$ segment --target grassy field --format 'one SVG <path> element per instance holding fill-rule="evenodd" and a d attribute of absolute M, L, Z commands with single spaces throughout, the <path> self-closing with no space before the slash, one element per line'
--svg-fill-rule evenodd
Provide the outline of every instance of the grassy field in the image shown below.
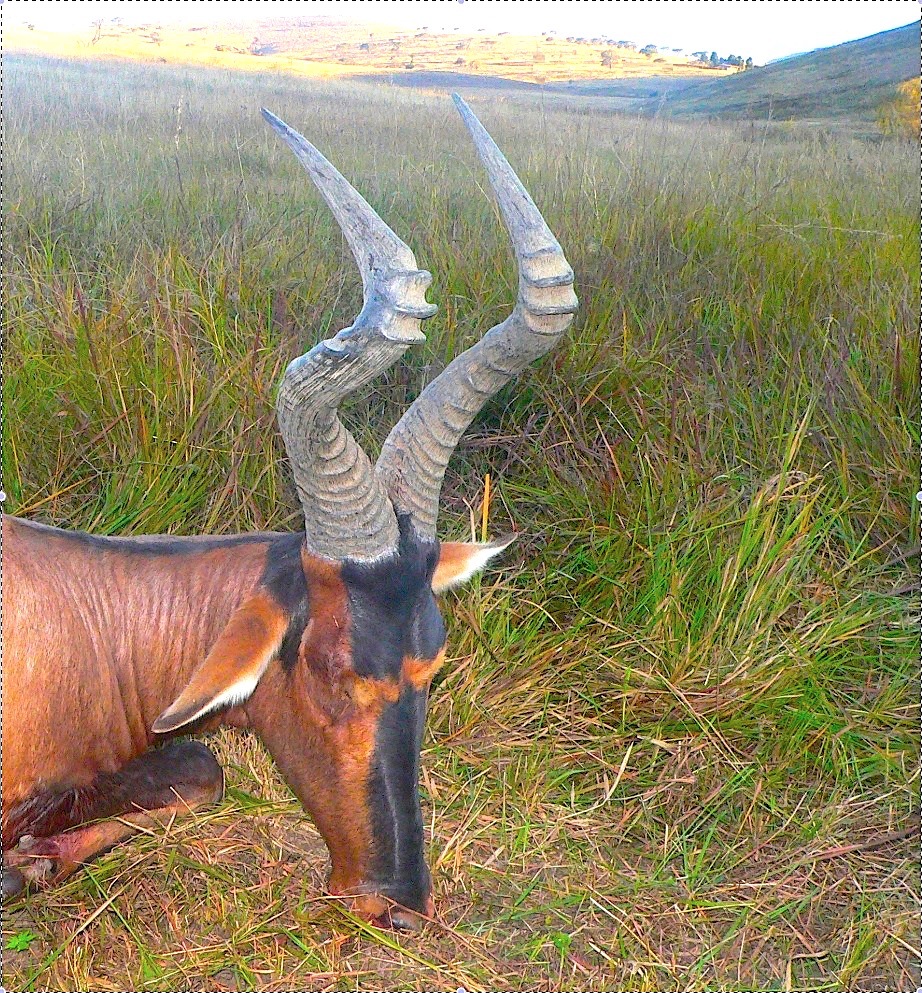
<path fill-rule="evenodd" d="M 229 732 L 212 739 L 228 769 L 229 795 L 215 812 L 113 851 L 54 892 L 35 896 L 4 913 L 3 987 L 12 990 L 568 989 L 593 990 L 914 990 L 919 986 L 918 608 L 912 545 L 918 532 L 918 153 L 906 142 L 867 143 L 779 126 L 709 127 L 608 116 L 511 99 L 473 104 L 531 190 L 574 265 L 582 309 L 568 343 L 492 402 L 461 445 L 445 482 L 441 534 L 467 535 L 491 474 L 490 531 L 522 534 L 502 567 L 445 604 L 452 658 L 433 693 L 422 781 L 439 920 L 418 937 L 397 937 L 354 920 L 323 895 L 326 850 L 255 739 Z M 347 420 L 370 449 L 434 371 L 509 311 L 515 268 L 472 149 L 449 101 L 402 90 L 205 71 L 4 58 L 4 480 L 8 512 L 109 534 L 298 528 L 299 515 L 273 414 L 273 391 L 286 361 L 356 313 L 361 285 L 334 222 L 299 167 L 257 115 L 264 104 L 316 141 L 435 273 L 427 344 L 350 404 Z"/>

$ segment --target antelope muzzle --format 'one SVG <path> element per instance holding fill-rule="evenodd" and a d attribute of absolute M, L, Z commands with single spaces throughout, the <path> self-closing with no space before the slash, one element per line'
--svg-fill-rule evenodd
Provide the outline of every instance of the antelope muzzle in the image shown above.
<path fill-rule="evenodd" d="M 373 757 L 368 784 L 368 800 L 372 839 L 369 883 L 376 895 L 388 902 L 378 913 L 379 922 L 408 930 L 419 930 L 424 919 L 433 915 L 431 876 L 425 859 L 423 822 L 419 796 L 420 752 L 425 720 L 426 692 L 405 685 L 399 699 L 382 713 L 378 723 Z"/>

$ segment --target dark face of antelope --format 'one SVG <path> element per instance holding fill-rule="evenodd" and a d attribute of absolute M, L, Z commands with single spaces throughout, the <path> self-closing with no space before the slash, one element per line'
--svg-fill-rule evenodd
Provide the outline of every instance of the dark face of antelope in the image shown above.
<path fill-rule="evenodd" d="M 424 853 L 424 831 L 418 791 L 420 758 L 429 685 L 444 656 L 445 630 L 433 591 L 463 579 L 506 546 L 445 544 L 418 538 L 407 518 L 401 518 L 397 552 L 376 563 L 328 563 L 301 549 L 304 604 L 288 603 L 291 620 L 275 664 L 269 666 L 246 707 L 252 723 L 322 833 L 331 855 L 330 892 L 353 898 L 354 909 L 381 922 L 412 929 L 421 923 L 411 912 L 431 916 L 431 880 Z M 285 598 L 279 585 L 270 576 L 267 589 L 271 596 Z M 278 562 L 279 577 L 291 577 L 290 562 Z"/>
<path fill-rule="evenodd" d="M 370 839 L 365 884 L 401 906 L 427 914 L 431 913 L 431 881 L 424 854 L 424 832 L 418 792 L 420 754 L 429 684 L 442 659 L 446 632 L 431 588 L 439 556 L 438 543 L 420 541 L 403 522 L 398 556 L 379 564 L 344 564 L 341 570 L 348 601 L 351 624 L 351 662 L 356 681 L 366 699 L 378 702 L 365 789 L 366 816 Z"/>
<path fill-rule="evenodd" d="M 330 892 L 350 898 L 352 909 L 383 924 L 416 929 L 432 913 L 431 882 L 424 854 L 424 832 L 418 793 L 420 755 L 429 685 L 444 656 L 445 631 L 434 594 L 471 576 L 505 548 L 509 541 L 488 544 L 440 543 L 419 536 L 408 516 L 400 517 L 396 549 L 376 560 L 333 562 L 309 551 L 302 535 L 278 536 L 269 545 L 264 573 L 257 587 L 230 617 L 217 640 L 182 692 L 152 725 L 157 734 L 175 733 L 222 707 L 239 704 L 326 841 L 331 857 Z"/>

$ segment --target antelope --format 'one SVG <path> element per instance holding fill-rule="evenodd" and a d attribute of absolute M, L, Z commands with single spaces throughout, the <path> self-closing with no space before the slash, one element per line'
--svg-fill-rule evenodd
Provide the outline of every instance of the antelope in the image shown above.
<path fill-rule="evenodd" d="M 340 402 L 394 364 L 410 346 L 425 341 L 419 325 L 438 310 L 424 296 L 432 275 L 418 269 L 413 252 L 313 145 L 266 109 L 263 116 L 299 159 L 341 226 L 363 278 L 363 306 L 353 324 L 289 363 L 278 390 L 277 416 L 304 517 L 304 532 L 203 536 L 100 537 L 5 516 L 3 522 L 2 898 L 54 884 L 131 833 L 218 802 L 223 793 L 223 771 L 208 747 L 187 737 L 225 726 L 253 728 L 317 827 L 330 853 L 328 889 L 366 919 L 387 927 L 417 931 L 434 912 L 419 795 L 420 752 L 430 683 L 445 658 L 445 630 L 435 596 L 473 576 L 510 543 L 438 542 L 436 528 L 441 483 L 454 447 L 486 401 L 563 337 L 577 307 L 572 270 L 536 206 L 497 146 L 463 100 L 453 97 L 482 160 L 514 247 L 519 273 L 517 299 L 511 314 L 431 381 L 388 434 L 374 467 L 338 417 Z"/>

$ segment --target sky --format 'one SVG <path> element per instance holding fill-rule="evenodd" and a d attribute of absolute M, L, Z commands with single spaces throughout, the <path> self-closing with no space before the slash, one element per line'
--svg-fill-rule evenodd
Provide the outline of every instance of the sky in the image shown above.
<path fill-rule="evenodd" d="M 838 44 L 919 20 L 920 0 L 4 0 L 0 0 L 0 25 L 23 21 L 54 30 L 78 30 L 97 18 L 120 17 L 126 22 L 194 23 L 271 19 L 305 15 L 442 30 L 505 32 L 525 34 L 555 31 L 561 36 L 604 37 L 677 48 L 689 52 L 701 50 L 752 57 L 757 64 L 820 47 Z"/>

